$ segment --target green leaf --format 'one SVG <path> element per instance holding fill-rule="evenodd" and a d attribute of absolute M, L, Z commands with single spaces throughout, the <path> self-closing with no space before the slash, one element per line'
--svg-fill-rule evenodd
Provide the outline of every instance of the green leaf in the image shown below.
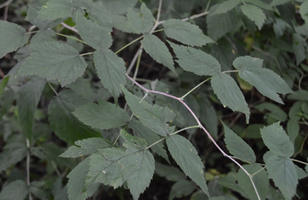
<path fill-rule="evenodd" d="M 215 41 L 216 41 L 225 35 L 233 30 L 237 26 L 240 21 L 236 13 L 232 11 L 229 11 L 229 12 L 217 15 L 210 15 L 206 17 L 207 28 L 208 32 L 208 36 L 214 40 Z"/>
<path fill-rule="evenodd" d="M 225 195 L 221 196 L 216 196 L 211 198 L 210 200 L 237 200 L 237 198 L 233 196 L 229 195 Z"/>
<path fill-rule="evenodd" d="M 108 49 L 112 44 L 112 38 L 109 29 L 99 25 L 99 24 L 90 20 L 88 20 L 82 15 L 78 15 L 77 17 L 76 28 L 78 31 L 78 33 L 85 42 L 92 47 L 96 49 Z"/>
<path fill-rule="evenodd" d="M 122 92 L 120 85 L 125 85 L 126 83 L 126 75 L 125 64 L 122 58 L 119 57 L 110 50 L 106 49 L 108 50 L 97 50 L 94 54 L 94 59 L 95 67 L 97 71 L 97 73 L 102 83 L 115 98 Z"/>
<path fill-rule="evenodd" d="M 28 192 L 28 187 L 24 181 L 20 180 L 17 180 L 10 183 L 5 187 L 2 190 L 0 194 L 0 199 L 3 200 L 21 200 L 25 199 L 29 191 Z"/>
<path fill-rule="evenodd" d="M 297 121 L 291 120 L 289 120 L 287 124 L 287 132 L 289 136 L 291 141 L 294 143 L 299 133 L 300 129 L 300 127 Z"/>
<path fill-rule="evenodd" d="M 224 140 L 226 144 L 226 146 L 230 153 L 236 157 L 244 161 L 247 161 L 252 163 L 256 162 L 256 157 L 253 150 L 252 149 L 245 141 L 236 134 L 227 126 L 222 122 L 225 132 L 225 136 Z"/>
<path fill-rule="evenodd" d="M 308 22 L 308 2 L 306 1 L 302 3 L 299 9 L 299 12 L 304 20 L 305 20 L 307 24 Z"/>
<path fill-rule="evenodd" d="M 104 0 L 104 5 L 109 12 L 116 14 L 122 14 L 126 13 L 126 12 L 128 8 L 133 8 L 138 1 L 139 0 L 124 0 L 126 1 L 120 0 Z"/>
<path fill-rule="evenodd" d="M 137 133 L 137 136 L 142 136 L 140 137 L 146 140 L 148 144 L 152 144 L 160 139 L 160 137 L 154 132 L 149 128 L 145 126 L 139 121 L 135 120 L 131 120 L 129 123 L 129 127 L 133 129 L 134 133 Z M 164 150 L 164 146 L 162 142 L 159 143 L 151 147 L 151 151 L 152 150 L 164 158 L 169 162 L 168 156 L 165 149 Z"/>
<path fill-rule="evenodd" d="M 67 190 L 69 199 L 78 200 L 83 200 L 93 195 L 99 187 L 100 184 L 96 183 L 86 190 L 83 190 L 84 184 L 86 180 L 87 175 L 89 168 L 90 159 L 86 158 L 85 160 L 81 162 L 69 173 L 67 177 L 69 178 L 67 185 Z"/>
<path fill-rule="evenodd" d="M 233 64 L 235 68 L 240 70 L 239 74 L 242 79 L 255 86 L 258 91 L 265 96 L 279 103 L 284 104 L 280 98 L 277 93 L 286 94 L 292 92 L 292 91 L 285 81 L 279 76 L 271 70 L 262 68 L 263 60 L 255 58 L 248 56 L 239 57 L 234 60 Z"/>
<path fill-rule="evenodd" d="M 134 114 L 137 118 L 139 118 L 142 123 L 156 133 L 162 136 L 166 136 L 171 133 L 172 133 L 174 128 L 169 126 L 166 122 L 172 122 L 172 121 L 175 117 L 175 115 L 170 109 L 166 107 L 162 107 L 155 105 L 151 105 L 144 101 L 140 101 L 142 99 L 134 95 L 129 92 L 123 87 L 122 87 L 127 103 Z"/>
<path fill-rule="evenodd" d="M 66 200 L 68 199 L 67 194 L 67 187 L 63 187 L 62 181 L 63 181 L 62 177 L 58 177 L 54 183 L 53 185 L 52 192 L 51 190 L 54 199 L 61 200 Z"/>
<path fill-rule="evenodd" d="M 201 76 L 212 75 L 221 71 L 221 67 L 218 61 L 212 56 L 206 53 L 201 50 L 195 49 L 191 47 L 188 47 L 175 44 L 169 41 L 168 41 L 172 48 L 178 58 L 179 59 L 175 61 L 185 70 L 196 74 Z"/>
<path fill-rule="evenodd" d="M 148 187 L 154 172 L 154 157 L 149 151 L 144 149 L 146 144 L 146 142 L 142 139 L 131 136 L 122 129 L 120 135 L 127 141 L 123 143 L 127 150 L 124 150 L 116 147 L 100 150 L 99 149 L 99 153 L 92 154 L 90 157 L 90 166 L 89 171 L 86 182 L 86 187 L 94 183 L 98 182 L 112 186 L 115 188 L 122 185 L 126 180 L 129 188 L 132 194 L 134 199 L 137 200 L 142 192 Z"/>
<path fill-rule="evenodd" d="M 185 180 L 180 180 L 175 183 L 171 188 L 171 190 L 169 194 L 169 200 L 173 200 L 175 198 L 179 198 L 187 196 L 191 194 L 195 189 L 195 184 L 193 182 L 183 179 Z"/>
<path fill-rule="evenodd" d="M 143 2 L 141 5 L 141 13 L 135 13 L 130 7 L 128 10 L 127 15 L 128 19 L 133 26 L 134 27 L 140 32 L 138 33 L 145 33 L 149 32 L 152 28 L 155 20 L 151 12 Z"/>
<path fill-rule="evenodd" d="M 294 33 L 293 36 L 293 45 L 292 43 L 293 51 L 294 55 L 295 53 L 296 60 L 296 64 L 298 65 L 303 61 L 305 60 L 306 56 L 306 48 L 304 47 L 308 46 L 305 44 L 306 39 L 304 38 L 300 35 L 296 33 Z"/>
<path fill-rule="evenodd" d="M 112 145 L 102 138 L 97 138 L 99 137 L 95 138 L 90 138 L 76 141 L 74 145 L 70 147 L 64 152 L 60 155 L 59 156 L 59 157 L 68 158 L 75 158 L 77 157 L 89 155 L 94 153 L 98 151 L 98 149 L 102 149 L 112 147 Z"/>
<path fill-rule="evenodd" d="M 0 47 L 1 45 L 0 52 L 0 59 L 8 53 L 12 52 L 16 50 L 20 47 L 21 47 L 27 42 L 28 38 L 28 37 L 24 28 L 14 23 L 12 23 L 2 20 L 0 20 L 0 28 L 1 32 L 0 37 Z"/>
<path fill-rule="evenodd" d="M 50 124 L 56 135 L 61 139 L 71 144 L 75 141 L 78 140 L 91 137 L 99 137 L 101 133 L 90 128 L 79 121 L 72 113 L 75 108 L 82 106 L 88 103 L 88 100 L 72 91 L 68 90 L 63 90 L 60 94 L 53 99 L 49 102 L 48 112 Z"/>
<path fill-rule="evenodd" d="M 178 19 L 172 19 L 168 20 L 163 23 L 164 29 L 164 31 L 167 36 L 168 37 L 178 41 L 184 44 L 194 46 L 202 46 L 208 43 L 213 43 L 214 41 L 210 38 L 208 36 L 204 35 L 202 31 L 199 27 L 188 22 L 183 21 Z"/>
<path fill-rule="evenodd" d="M 19 121 L 22 128 L 23 132 L 29 140 L 31 144 L 32 136 L 32 132 L 34 116 L 36 108 L 39 102 L 45 85 L 45 81 L 39 78 L 38 78 L 31 80 L 21 87 L 18 94 L 17 101 Z"/>
<path fill-rule="evenodd" d="M 87 125 L 97 129 L 108 129 L 122 126 L 126 124 L 130 119 L 130 118 L 126 112 L 122 109 L 114 104 L 107 102 L 99 101 L 99 104 L 90 103 L 81 107 L 76 108 L 74 112 L 73 113 L 80 121 Z"/>
<path fill-rule="evenodd" d="M 292 199 L 296 192 L 296 187 L 298 183 L 297 173 L 296 170 L 295 166 L 290 158 L 285 157 L 281 157 L 277 155 L 272 155 L 266 160 L 265 161 L 265 165 L 268 172 L 268 174 L 269 178 L 273 179 L 274 182 L 286 199 Z"/>
<path fill-rule="evenodd" d="M 286 121 L 287 117 L 287 115 L 281 108 L 274 104 L 269 102 L 265 102 L 255 106 L 254 108 L 262 112 L 265 112 L 268 119 L 269 120 L 271 118 L 277 120 L 274 122 L 278 121 L 282 122 Z M 267 113 L 266 110 L 270 111 L 270 113 Z M 271 124 L 270 122 L 269 124 Z"/>
<path fill-rule="evenodd" d="M 295 121 L 299 121 L 302 117 L 302 107 L 303 101 L 298 101 L 294 103 L 291 107 L 288 114 L 290 119 Z"/>
<path fill-rule="evenodd" d="M 188 140 L 181 136 L 177 135 L 173 135 L 169 137 L 167 137 L 166 142 L 171 155 L 176 162 L 184 172 L 184 173 L 192 179 L 203 191 L 205 193 L 209 196 L 209 194 L 205 179 L 204 170 L 204 166 L 195 148 L 194 147 Z"/>
<path fill-rule="evenodd" d="M 155 172 L 160 176 L 165 178 L 169 181 L 175 182 L 184 179 L 186 179 L 186 175 L 177 168 L 177 167 L 165 165 L 157 162 L 155 164 Z"/>
<path fill-rule="evenodd" d="M 297 177 L 299 181 L 300 180 L 306 178 L 308 175 L 308 173 L 306 172 L 301 168 L 296 165 L 294 165 L 297 173 Z"/>
<path fill-rule="evenodd" d="M 213 12 L 209 11 L 210 15 L 214 15 L 221 14 L 225 13 L 233 9 L 238 6 L 241 2 L 241 0 L 228 0 L 218 4 L 217 7 L 216 6 L 214 10 L 213 8 Z"/>
<path fill-rule="evenodd" d="M 223 106 L 227 106 L 232 110 L 241 112 L 245 114 L 247 124 L 249 121 L 249 116 L 250 112 L 248 106 L 246 102 L 243 94 L 234 80 L 230 75 L 223 73 L 218 73 L 213 76 L 211 80 L 211 84 L 214 90 L 214 92 L 220 100 L 223 105 Z"/>
<path fill-rule="evenodd" d="M 72 47 L 66 44 L 57 42 L 45 42 L 34 45 L 31 45 L 30 48 L 32 52 L 31 54 L 22 65 L 18 71 L 18 75 L 24 76 L 29 75 L 37 75 L 44 78 L 48 80 L 58 80 L 62 86 L 66 85 L 74 81 L 79 77 L 82 76 L 87 66 L 86 60 L 80 56 L 78 51 Z"/>
<path fill-rule="evenodd" d="M 253 181 L 261 199 L 261 200 L 265 200 L 268 192 L 269 186 L 269 182 L 267 174 L 264 168 L 258 164 L 253 163 L 255 164 L 243 165 L 243 166 L 245 170 L 249 173 L 253 175 Z M 249 199 L 256 200 L 258 200 L 258 198 L 255 191 L 253 186 L 249 178 L 245 172 L 241 169 L 240 169 L 237 174 L 237 180 L 239 185 L 245 192 L 249 197 Z"/>
<path fill-rule="evenodd" d="M 240 7 L 242 11 L 250 20 L 254 21 L 257 26 L 260 31 L 265 21 L 266 17 L 266 16 L 261 9 L 254 5 L 249 4 L 245 4 Z"/>
<path fill-rule="evenodd" d="M 169 68 L 172 72 L 176 74 L 175 68 L 174 67 L 174 63 L 172 57 L 172 56 L 167 47 L 157 36 L 150 34 L 146 34 L 141 42 L 145 51 L 155 60 L 159 63 L 160 63 Z"/>
<path fill-rule="evenodd" d="M 127 18 L 128 17 L 118 15 L 114 15 L 112 18 L 112 24 L 114 27 L 114 28 L 122 31 L 128 33 L 133 33 L 138 34 L 139 32 L 132 24 Z"/>
<path fill-rule="evenodd" d="M 273 0 L 270 4 L 270 6 L 276 6 L 284 4 L 289 2 L 292 0 Z"/>
<path fill-rule="evenodd" d="M 275 154 L 284 157 L 291 157 L 294 153 L 294 148 L 293 144 L 288 136 L 281 126 L 280 127 L 279 123 L 275 123 L 269 126 L 268 126 L 261 129 L 261 135 L 265 145 Z"/>
<path fill-rule="evenodd" d="M 11 76 L 6 76 L 1 80 L 0 85 L 0 100 L 2 97 L 2 95 L 7 84 L 10 77 Z"/>
<path fill-rule="evenodd" d="M 258 7 L 266 10 L 275 11 L 272 7 L 272 6 L 269 5 L 261 0 L 245 0 L 245 3 L 248 3 L 256 5 Z"/>

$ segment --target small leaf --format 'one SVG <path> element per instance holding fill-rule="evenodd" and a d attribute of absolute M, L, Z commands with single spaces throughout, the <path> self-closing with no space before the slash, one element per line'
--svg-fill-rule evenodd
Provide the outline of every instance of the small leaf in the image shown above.
<path fill-rule="evenodd" d="M 297 177 L 299 181 L 300 180 L 306 178 L 308 175 L 308 173 L 306 172 L 301 168 L 296 165 L 294 165 L 297 173 Z"/>
<path fill-rule="evenodd" d="M 260 31 L 265 21 L 266 17 L 266 16 L 261 9 L 254 5 L 249 4 L 245 4 L 240 7 L 242 11 L 250 20 L 254 21 L 257 26 Z"/>
<path fill-rule="evenodd" d="M 67 191 L 69 200 L 70 199 L 79 200 L 83 200 L 93 195 L 99 187 L 100 184 L 96 183 L 91 186 L 91 187 L 84 191 L 83 189 L 86 178 L 89 168 L 90 159 L 86 158 L 85 160 L 81 162 L 69 173 L 67 177 L 69 178 L 67 185 Z"/>
<path fill-rule="evenodd" d="M 208 75 L 212 75 L 221 71 L 221 67 L 218 61 L 212 56 L 206 53 L 201 50 L 198 50 L 191 47 L 188 47 L 175 44 L 169 41 L 168 41 L 175 53 L 178 58 L 177 62 L 184 70 L 195 73 L 196 74 L 202 76 Z"/>
<path fill-rule="evenodd" d="M 24 181 L 20 180 L 17 180 L 10 183 L 2 189 L 1 193 L 0 194 L 0 199 L 3 200 L 20 200 L 25 199 L 28 193 L 29 193 L 28 188 L 28 187 Z"/>
<path fill-rule="evenodd" d="M 299 133 L 300 129 L 300 127 L 297 121 L 291 120 L 289 120 L 287 124 L 287 132 L 289 136 L 291 141 L 294 143 Z"/>
<path fill-rule="evenodd" d="M 126 112 L 122 109 L 118 107 L 114 104 L 107 102 L 99 101 L 99 104 L 95 104 L 91 103 L 75 109 L 73 113 L 79 120 L 85 124 L 94 128 L 101 129 L 108 129 L 122 126 L 126 124 L 130 119 L 130 118 Z"/>
<path fill-rule="evenodd" d="M 0 28 L 1 32 L 0 37 L 0 47 L 1 45 L 0 52 L 0 59 L 8 53 L 12 52 L 16 50 L 20 47 L 21 47 L 27 42 L 28 38 L 28 37 L 24 28 L 16 24 L 1 20 L 0 21 Z"/>
<path fill-rule="evenodd" d="M 165 178 L 169 181 L 175 182 L 184 179 L 186 179 L 186 175 L 177 168 L 177 167 L 165 165 L 157 162 L 155 164 L 155 172 L 160 176 Z"/>
<path fill-rule="evenodd" d="M 176 74 L 175 67 L 174 69 L 174 64 L 171 53 L 169 51 L 165 44 L 157 37 L 154 35 L 150 34 L 146 34 L 141 42 L 145 51 L 155 60 L 159 63 L 160 63 L 169 68 L 172 72 Z"/>
<path fill-rule="evenodd" d="M 193 146 L 188 140 L 181 136 L 177 135 L 173 135 L 169 137 L 167 137 L 166 142 L 169 150 L 173 158 L 184 172 L 184 173 L 192 179 L 203 191 L 205 193 L 209 196 L 209 192 L 206 184 L 204 172 L 204 166 L 200 159 L 196 150 Z"/>
<path fill-rule="evenodd" d="M 191 24 L 191 23 L 176 19 L 171 19 L 166 21 L 163 23 L 165 34 L 166 32 L 167 37 L 174 39 L 184 44 L 194 46 L 202 46 L 208 43 L 213 43 L 214 41 L 210 38 L 208 36 L 204 35 L 202 31 L 198 26 Z"/>
<path fill-rule="evenodd" d="M 112 38 L 109 29 L 99 25 L 99 24 L 90 20 L 87 20 L 84 16 L 78 15 L 77 18 L 76 28 L 81 37 L 87 44 L 96 49 L 100 49 L 100 48 L 104 49 L 108 49 L 112 44 Z"/>
<path fill-rule="evenodd" d="M 255 106 L 254 108 L 262 112 L 265 112 L 268 119 L 269 120 L 271 118 L 276 120 L 275 122 L 279 121 L 282 122 L 286 121 L 287 117 L 287 115 L 281 108 L 274 104 L 269 102 L 265 102 Z M 269 113 L 266 112 L 270 111 L 269 112 Z M 271 124 L 270 122 L 269 124 Z"/>
<path fill-rule="evenodd" d="M 214 90 L 214 92 L 220 100 L 221 102 L 224 106 L 228 106 L 231 110 L 241 112 L 245 114 L 247 124 L 249 121 L 249 116 L 250 112 L 248 106 L 246 102 L 243 94 L 234 80 L 230 75 L 223 73 L 218 73 L 213 76 L 211 80 L 211 84 Z"/>
<path fill-rule="evenodd" d="M 32 133 L 34 116 L 36 108 L 39 102 L 45 85 L 45 81 L 39 78 L 38 78 L 31 80 L 21 87 L 18 94 L 17 102 L 19 117 L 19 121 L 22 128 L 23 132 L 30 142 L 31 144 L 32 137 Z"/>
<path fill-rule="evenodd" d="M 170 126 L 166 123 L 171 121 L 174 119 L 175 115 L 170 109 L 166 107 L 162 107 L 155 105 L 151 105 L 145 102 L 140 100 L 142 99 L 134 95 L 129 92 L 123 87 L 122 88 L 125 95 L 125 98 L 132 111 L 137 118 L 139 118 L 142 123 L 156 133 L 162 136 L 166 136 L 174 131 L 174 127 L 168 127 Z"/>
<path fill-rule="evenodd" d="M 226 144 L 226 146 L 230 153 L 236 157 L 244 161 L 247 161 L 253 163 L 256 161 L 256 157 L 253 150 L 252 149 L 245 141 L 236 134 L 227 126 L 222 122 L 225 132 L 225 138 L 224 140 Z"/>
<path fill-rule="evenodd" d="M 255 164 L 243 165 L 243 166 L 246 171 L 251 174 L 254 174 L 252 178 L 253 181 L 261 199 L 261 200 L 265 200 L 268 192 L 269 187 L 269 183 L 268 176 L 264 168 L 263 170 L 261 165 L 253 163 Z M 240 169 L 237 174 L 237 178 L 239 186 L 246 192 L 250 199 L 254 200 L 258 200 L 258 198 L 256 194 L 256 192 L 249 178 L 245 172 L 241 169 Z"/>
<path fill-rule="evenodd" d="M 240 1 L 242 0 L 228 0 L 218 4 L 213 11 L 214 12 L 209 11 L 210 15 L 214 15 L 221 14 L 225 13 L 233 9 L 242 2 Z"/>
<path fill-rule="evenodd" d="M 32 52 L 31 54 L 22 65 L 18 71 L 18 75 L 22 76 L 31 75 L 37 75 L 44 78 L 48 80 L 58 80 L 62 86 L 66 85 L 74 81 L 79 77 L 82 76 L 87 66 L 86 60 L 80 56 L 78 51 L 72 47 L 66 44 L 57 42 L 45 42 L 34 45 L 31 45 L 30 48 Z"/>
<path fill-rule="evenodd" d="M 0 100 L 2 97 L 2 95 L 7 84 L 9 80 L 10 76 L 5 76 L 0 82 Z"/>
<path fill-rule="evenodd" d="M 281 126 L 280 127 L 279 123 L 276 123 L 269 126 L 265 127 L 261 129 L 261 135 L 265 145 L 275 154 L 284 157 L 289 157 L 293 155 L 294 153 L 294 148 L 293 144 L 288 136 Z"/>
<path fill-rule="evenodd" d="M 296 192 L 296 187 L 298 183 L 297 173 L 296 170 L 295 166 L 290 158 L 285 157 L 281 157 L 277 155 L 272 155 L 266 160 L 265 161 L 265 165 L 268 172 L 269 178 L 273 179 L 274 182 L 286 199 L 292 199 Z"/>
<path fill-rule="evenodd" d="M 112 147 L 112 145 L 102 138 L 87 138 L 89 139 L 80 140 L 76 141 L 74 145 L 68 148 L 65 152 L 60 155 L 59 156 L 59 157 L 68 158 L 75 158 L 77 157 L 89 155 L 94 153 L 98 151 L 98 149 L 102 149 Z"/>
<path fill-rule="evenodd" d="M 150 31 L 153 26 L 153 24 L 155 20 L 151 12 L 143 2 L 141 5 L 141 14 L 137 13 L 135 13 L 130 7 L 128 10 L 127 15 L 128 19 L 137 30 L 141 33 L 146 33 Z"/>
<path fill-rule="evenodd" d="M 51 100 L 50 104 L 49 102 L 48 112 L 50 124 L 56 135 L 61 139 L 71 144 L 77 140 L 92 137 L 99 137 L 101 133 L 90 128 L 79 121 L 72 113 L 76 107 L 82 106 L 88 103 L 88 100 L 72 91 L 68 90 L 63 90 L 58 96 Z"/>
<path fill-rule="evenodd" d="M 126 78 L 125 74 L 126 74 L 125 68 L 125 64 L 122 58 L 119 57 L 110 50 L 106 49 L 108 50 L 97 50 L 94 54 L 94 61 L 96 70 L 99 77 L 104 86 L 106 87 L 115 98 L 119 96 L 119 95 L 122 91 L 120 85 L 125 85 L 126 83 Z"/>
<path fill-rule="evenodd" d="M 249 56 L 239 57 L 234 60 L 233 64 L 235 68 L 240 70 L 239 74 L 241 78 L 242 78 L 246 81 L 255 86 L 260 93 L 277 102 L 283 104 L 282 100 L 280 98 L 277 93 L 286 94 L 292 92 L 290 88 L 283 79 L 271 70 L 262 68 L 262 64 L 263 60 L 257 58 L 253 58 Z"/>
<path fill-rule="evenodd" d="M 191 194 L 195 189 L 195 184 L 193 182 L 183 179 L 178 181 L 171 187 L 171 190 L 169 194 L 169 200 L 173 200 L 175 198 L 179 198 L 187 196 Z"/>

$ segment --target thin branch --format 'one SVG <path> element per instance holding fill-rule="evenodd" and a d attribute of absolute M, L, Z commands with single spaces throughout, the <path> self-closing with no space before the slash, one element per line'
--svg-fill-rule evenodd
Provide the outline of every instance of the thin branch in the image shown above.
<path fill-rule="evenodd" d="M 211 77 L 207 79 L 200 83 L 188 92 L 180 98 L 183 100 L 187 95 L 188 95 L 192 92 L 197 88 L 206 82 L 211 79 Z"/>
<path fill-rule="evenodd" d="M 61 25 L 70 30 L 74 32 L 78 33 L 78 30 L 73 27 L 72 27 L 68 25 L 63 22 L 62 21 Z"/>
<path fill-rule="evenodd" d="M 28 187 L 30 187 L 30 143 L 28 139 L 26 139 L 26 144 L 28 151 L 26 159 L 26 182 Z M 32 200 L 32 197 L 30 191 L 29 194 L 29 200 Z"/>
<path fill-rule="evenodd" d="M 133 58 L 128 68 L 126 73 L 129 74 L 134 66 L 137 59 L 139 55 L 142 51 L 142 49 L 143 51 L 142 46 L 140 46 Z"/>
<path fill-rule="evenodd" d="M 159 3 L 158 12 L 157 13 L 157 17 L 156 21 L 159 22 L 161 11 L 162 4 L 162 0 L 160 0 Z"/>

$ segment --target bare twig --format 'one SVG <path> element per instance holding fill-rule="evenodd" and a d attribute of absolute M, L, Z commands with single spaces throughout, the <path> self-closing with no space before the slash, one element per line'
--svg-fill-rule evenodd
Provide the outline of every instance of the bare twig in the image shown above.
<path fill-rule="evenodd" d="M 77 29 L 75 29 L 75 28 L 68 25 L 63 22 L 62 21 L 61 25 L 70 30 L 74 32 L 78 33 Z"/>

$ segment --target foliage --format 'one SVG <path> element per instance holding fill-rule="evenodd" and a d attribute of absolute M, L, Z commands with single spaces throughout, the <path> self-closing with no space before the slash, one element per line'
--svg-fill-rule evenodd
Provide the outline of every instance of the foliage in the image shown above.
<path fill-rule="evenodd" d="M 9 1 L 0 5 L 9 12 L 9 19 L 0 21 L 0 62 L 2 78 L 0 84 L 0 142 L 3 146 L 0 155 L 1 188 L 0 199 L 99 199 L 101 194 L 107 194 L 113 199 L 118 195 L 119 199 L 146 199 L 147 188 L 160 187 L 166 178 L 170 200 L 185 196 L 189 199 L 249 199 L 264 200 L 305 198 L 305 179 L 308 175 L 307 151 L 304 147 L 307 138 L 308 114 L 307 63 L 308 1 L 244 0 L 195 1 L 149 0 L 144 1 L 130 0 L 67 0 Z M 128 198 L 126 188 L 132 196 Z M 9 69 L 3 67 L 12 65 Z M 158 199 L 167 199 L 163 196 Z"/>

